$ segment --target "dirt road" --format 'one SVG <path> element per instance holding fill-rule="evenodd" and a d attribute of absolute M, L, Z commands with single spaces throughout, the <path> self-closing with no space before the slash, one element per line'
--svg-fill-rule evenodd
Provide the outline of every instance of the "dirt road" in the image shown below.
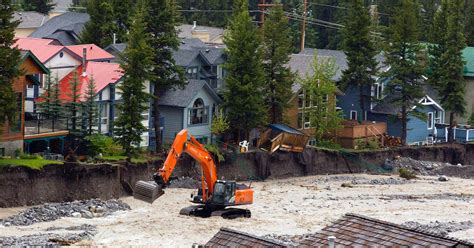
<path fill-rule="evenodd" d="M 459 222 L 469 220 L 474 221 L 474 180 L 450 178 L 448 182 L 439 182 L 436 177 L 423 177 L 406 183 L 402 181 L 390 179 L 386 176 L 364 175 L 335 175 L 333 176 L 317 176 L 279 180 L 269 180 L 265 182 L 254 182 L 255 196 L 255 203 L 248 208 L 252 211 L 252 218 L 248 219 L 225 220 L 219 217 L 214 217 L 205 219 L 180 216 L 178 210 L 189 205 L 188 199 L 193 190 L 183 189 L 167 189 L 165 194 L 152 205 L 128 197 L 121 199 L 132 207 L 131 211 L 117 212 L 111 216 L 91 219 L 75 218 L 64 218 L 53 222 L 36 224 L 23 227 L 0 227 L 0 233 L 4 236 L 19 236 L 44 232 L 51 227 L 63 227 L 89 224 L 97 226 L 98 233 L 94 236 L 92 241 L 81 241 L 82 245 L 127 246 L 179 247 L 190 247 L 193 243 L 204 244 L 223 226 L 258 235 L 274 234 L 281 235 L 286 234 L 295 235 L 315 232 L 347 213 L 356 213 L 400 224 L 410 220 L 425 223 L 436 220 L 443 222 L 452 221 Z M 449 234 L 450 236 L 474 241 L 474 228 Z M 15 211 L 0 209 L 2 211 Z M 347 187 L 342 187 L 343 182 Z"/>

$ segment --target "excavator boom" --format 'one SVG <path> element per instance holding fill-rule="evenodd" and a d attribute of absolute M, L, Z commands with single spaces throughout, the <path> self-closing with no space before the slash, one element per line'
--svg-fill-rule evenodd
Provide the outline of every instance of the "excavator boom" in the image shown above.
<path fill-rule="evenodd" d="M 186 128 L 177 134 L 166 159 L 163 165 L 153 176 L 154 182 L 138 181 L 135 187 L 134 194 L 135 198 L 146 201 L 151 203 L 159 197 L 164 194 L 163 189 L 169 184 L 171 176 L 177 164 L 179 157 L 185 152 L 196 160 L 202 168 L 202 185 L 198 195 L 194 196 L 193 202 L 203 204 L 208 208 L 213 209 L 222 209 L 228 206 L 251 204 L 253 201 L 253 190 L 244 185 L 239 185 L 234 182 L 219 181 L 216 172 L 216 166 L 210 153 L 192 135 L 188 141 L 188 133 Z"/>

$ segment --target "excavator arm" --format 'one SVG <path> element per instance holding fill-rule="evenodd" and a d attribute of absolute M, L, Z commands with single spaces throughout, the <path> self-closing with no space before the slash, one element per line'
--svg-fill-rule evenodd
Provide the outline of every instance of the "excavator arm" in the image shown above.
<path fill-rule="evenodd" d="M 163 188 L 169 183 L 171 175 L 175 168 L 179 158 L 183 153 L 187 153 L 192 157 L 200 164 L 202 171 L 202 189 L 205 194 L 203 194 L 203 200 L 206 200 L 213 192 L 214 186 L 217 180 L 216 167 L 211 155 L 192 135 L 189 142 L 187 139 L 188 133 L 186 129 L 184 129 L 177 134 L 162 168 L 159 169 L 157 173 L 154 174 L 154 179 L 157 184 Z"/>

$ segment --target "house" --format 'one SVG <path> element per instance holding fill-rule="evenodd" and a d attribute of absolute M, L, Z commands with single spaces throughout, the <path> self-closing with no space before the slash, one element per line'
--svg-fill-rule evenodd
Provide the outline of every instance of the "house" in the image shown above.
<path fill-rule="evenodd" d="M 298 243 L 297 247 L 392 247 L 474 247 L 473 243 L 466 241 L 441 235 L 388 222 L 356 214 L 345 214 L 344 216 L 325 228 L 318 232 L 313 234 L 308 234 Z"/>
<path fill-rule="evenodd" d="M 49 20 L 49 16 L 33 11 L 18 11 L 14 13 L 13 18 L 14 21 L 20 21 L 19 25 L 15 28 L 15 36 L 16 38 L 21 37 L 27 37 L 32 33 L 35 31 Z"/>
<path fill-rule="evenodd" d="M 197 38 L 206 43 L 213 44 L 223 44 L 224 30 L 223 28 L 204 26 L 198 26 L 195 20 L 192 25 L 184 24 L 179 26 L 179 32 L 178 37 L 186 39 Z"/>
<path fill-rule="evenodd" d="M 40 78 L 42 74 L 48 74 L 49 71 L 34 54 L 28 51 L 21 51 L 21 58 L 20 67 L 22 71 L 22 75 L 15 79 L 12 86 L 16 95 L 17 103 L 17 120 L 13 123 L 7 123 L 3 124 L 3 130 L 0 139 L 0 156 L 10 155 L 14 155 L 15 150 L 23 150 L 25 138 L 25 129 L 28 127 L 25 124 L 25 102 L 26 94 L 25 94 L 27 86 L 34 85 L 39 83 L 38 78 Z"/>
<path fill-rule="evenodd" d="M 70 12 L 66 12 L 66 13 L 59 15 L 53 17 L 29 36 L 35 38 L 43 38 L 56 40 L 63 45 L 75 45 L 80 44 L 80 36 L 84 27 L 85 23 L 89 21 L 90 17 L 87 13 Z"/>
<path fill-rule="evenodd" d="M 464 91 L 464 98 L 466 102 L 466 115 L 461 117 L 457 117 L 458 123 L 467 123 L 472 113 L 474 113 L 474 47 L 466 47 L 463 51 L 463 59 L 466 63 L 464 67 L 464 76 L 466 83 L 466 87 Z"/>
<path fill-rule="evenodd" d="M 39 60 L 50 70 L 50 74 L 53 79 L 61 80 L 82 64 L 87 61 L 104 62 L 108 62 L 114 59 L 114 56 L 108 53 L 99 47 L 93 44 L 76 45 L 68 46 L 62 46 L 57 40 L 51 39 L 29 38 L 20 38 L 16 41 L 15 46 L 24 50 L 29 50 L 38 57 Z M 34 99 L 42 95 L 44 83 L 46 79 L 45 77 L 39 79 L 41 84 L 28 87 L 27 93 L 26 112 L 30 113 L 34 113 L 36 108 L 34 101 Z"/>
<path fill-rule="evenodd" d="M 52 3 L 54 4 L 54 8 L 49 12 L 49 15 L 52 17 L 56 16 L 61 15 L 68 12 L 70 7 L 72 6 L 74 1 L 72 0 L 53 0 Z"/>
<path fill-rule="evenodd" d="M 181 39 L 181 43 L 178 50 L 173 52 L 173 57 L 177 65 L 183 67 L 187 79 L 196 79 L 205 80 L 211 87 L 217 91 L 220 91 L 224 85 L 225 70 L 223 66 L 226 60 L 224 50 L 225 48 L 208 45 L 196 38 L 189 39 Z M 116 57 L 115 62 L 119 62 L 119 58 L 126 48 L 126 43 L 119 43 L 117 44 L 112 44 L 105 48 L 106 51 Z"/>

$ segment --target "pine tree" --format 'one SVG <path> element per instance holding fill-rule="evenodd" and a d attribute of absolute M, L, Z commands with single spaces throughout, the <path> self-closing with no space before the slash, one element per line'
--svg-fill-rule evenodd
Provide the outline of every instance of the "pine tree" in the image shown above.
<path fill-rule="evenodd" d="M 93 134 L 94 130 L 94 126 L 97 125 L 98 113 L 98 108 L 96 100 L 95 102 L 95 97 L 97 93 L 96 91 L 96 87 L 94 77 L 92 74 L 89 81 L 87 85 L 87 89 L 85 93 L 84 100 L 84 107 L 83 116 L 85 120 L 85 126 L 87 131 L 87 135 L 89 135 Z"/>
<path fill-rule="evenodd" d="M 127 34 L 129 30 L 129 16 L 132 14 L 135 1 L 131 0 L 111 0 L 112 10 L 113 8 L 113 14 L 117 28 L 116 29 L 116 42 L 118 43 L 122 42 L 126 42 Z"/>
<path fill-rule="evenodd" d="M 77 71 L 75 71 L 72 78 L 69 82 L 68 96 L 70 100 L 65 104 L 66 115 L 69 119 L 71 124 L 69 128 L 70 133 L 74 135 L 81 135 L 81 125 L 80 110 L 82 109 L 81 96 L 81 87 Z"/>
<path fill-rule="evenodd" d="M 103 48 L 113 43 L 113 36 L 117 31 L 117 25 L 113 13 L 113 9 L 110 0 L 88 0 L 87 5 L 87 11 L 90 16 L 90 20 L 86 23 L 82 34 L 81 39 L 83 43 L 89 43 L 96 44 Z"/>
<path fill-rule="evenodd" d="M 454 142 L 454 135 L 453 130 L 455 123 L 455 117 L 464 115 L 466 111 L 464 98 L 465 82 L 463 74 L 465 62 L 463 61 L 462 50 L 466 47 L 465 38 L 463 33 L 464 27 L 463 19 L 464 1 L 462 0 L 449 0 L 448 7 L 447 22 L 445 42 L 445 49 L 439 60 L 444 62 L 441 69 L 440 83 L 436 84 L 436 88 L 439 92 L 441 105 L 443 106 L 445 110 L 450 112 L 450 123 L 448 131 L 448 142 Z"/>
<path fill-rule="evenodd" d="M 474 2 L 472 1 L 466 1 L 465 21 L 464 32 L 466 40 L 467 45 L 470 46 L 474 46 Z"/>
<path fill-rule="evenodd" d="M 279 123 L 283 121 L 283 114 L 288 105 L 288 100 L 292 95 L 291 87 L 293 83 L 294 75 L 286 65 L 290 59 L 292 49 L 291 44 L 290 31 L 287 19 L 284 15 L 283 8 L 279 6 L 271 9 L 270 13 L 263 28 L 262 56 L 264 63 L 263 67 L 265 75 L 265 82 L 263 89 L 266 105 L 269 110 L 270 121 L 273 123 Z"/>
<path fill-rule="evenodd" d="M 448 12 L 448 0 L 442 0 L 441 5 L 439 9 L 436 13 L 429 37 L 430 37 L 430 43 L 428 46 L 428 51 L 430 55 L 429 64 L 430 67 L 428 83 L 437 89 L 437 84 L 441 83 L 441 78 L 443 73 L 444 61 L 440 59 L 442 55 L 446 49 L 446 36 L 444 35 L 447 24 Z"/>
<path fill-rule="evenodd" d="M 348 64 L 348 68 L 343 72 L 342 81 L 343 88 L 353 87 L 359 90 L 359 103 L 362 114 L 364 117 L 366 112 L 366 105 L 370 102 L 370 98 L 365 91 L 369 90 L 374 81 L 373 76 L 375 76 L 377 69 L 377 62 L 375 58 L 377 51 L 372 41 L 373 41 L 370 33 L 371 25 L 371 19 L 368 11 L 363 5 L 362 0 L 351 0 L 348 15 L 345 21 L 345 26 L 343 30 L 343 43 L 344 51 L 347 57 Z"/>
<path fill-rule="evenodd" d="M 224 36 L 224 42 L 227 47 L 225 51 L 228 58 L 224 66 L 227 72 L 226 87 L 223 92 L 224 100 L 224 107 L 227 112 L 231 126 L 237 135 L 236 139 L 249 138 L 249 133 L 252 128 L 260 127 L 266 123 L 266 111 L 264 103 L 262 88 L 265 80 L 262 65 L 260 42 L 260 38 L 248 12 L 247 1 L 243 0 L 236 0 L 234 7 L 234 12 L 227 31 Z"/>
<path fill-rule="evenodd" d="M 22 9 L 25 11 L 35 11 L 46 15 L 53 9 L 55 5 L 52 1 L 53 0 L 23 0 L 22 5 Z"/>
<path fill-rule="evenodd" d="M 336 94 L 337 88 L 332 79 L 336 73 L 336 66 L 334 61 L 329 59 L 318 59 L 317 54 L 314 54 L 314 59 L 311 67 L 314 74 L 303 79 L 302 84 L 302 88 L 307 99 L 311 99 L 311 108 L 304 113 L 304 115 L 309 115 L 309 120 L 313 130 L 312 135 L 317 142 L 321 142 L 336 131 L 341 125 L 342 117 L 336 109 L 335 100 L 333 97 Z"/>
<path fill-rule="evenodd" d="M 153 62 L 153 51 L 150 45 L 150 36 L 145 30 L 147 24 L 145 20 L 149 20 L 146 15 L 145 1 L 138 1 L 135 12 L 131 19 L 131 27 L 128 39 L 128 43 L 121 66 L 124 71 L 124 78 L 119 88 L 122 92 L 122 102 L 118 107 L 120 114 L 115 123 L 116 128 L 115 132 L 119 142 L 125 150 L 129 162 L 130 162 L 132 154 L 141 141 L 141 135 L 147 130 L 142 123 L 143 119 L 141 113 L 148 110 L 149 94 L 145 92 L 145 82 L 153 80 L 152 70 L 155 66 Z"/>
<path fill-rule="evenodd" d="M 17 107 L 16 102 L 16 96 L 12 87 L 12 83 L 15 78 L 20 75 L 19 67 L 20 59 L 20 51 L 17 49 L 12 47 L 15 41 L 14 38 L 14 33 L 15 29 L 19 23 L 16 21 L 12 21 L 14 11 L 10 0 L 0 0 L 0 76 L 0 133 L 2 132 L 1 128 L 6 121 L 13 123 L 16 117 L 15 115 Z"/>
<path fill-rule="evenodd" d="M 408 115 L 412 107 L 418 105 L 418 101 L 423 95 L 423 82 L 422 75 L 424 71 L 424 67 L 420 61 L 421 47 L 419 43 L 419 20 L 419 5 L 417 1 L 409 0 L 402 0 L 401 6 L 397 8 L 393 21 L 389 28 L 388 41 L 388 45 L 386 49 L 386 59 L 391 68 L 386 76 L 392 78 L 385 89 L 385 95 L 390 96 L 391 103 L 401 108 L 401 112 L 402 136 L 401 135 L 402 144 L 406 144 Z"/>
<path fill-rule="evenodd" d="M 153 50 L 154 62 L 153 74 L 154 78 L 152 84 L 154 99 L 152 106 L 153 108 L 153 125 L 155 136 L 156 151 L 161 153 L 162 147 L 162 139 L 160 129 L 160 113 L 159 100 L 162 95 L 168 90 L 175 87 L 180 87 L 184 86 L 184 72 L 182 68 L 177 65 L 173 57 L 173 50 L 177 50 L 180 44 L 177 27 L 178 23 L 176 4 L 174 0 L 158 0 L 148 2 L 147 7 L 147 31 L 151 37 L 150 44 Z"/>

